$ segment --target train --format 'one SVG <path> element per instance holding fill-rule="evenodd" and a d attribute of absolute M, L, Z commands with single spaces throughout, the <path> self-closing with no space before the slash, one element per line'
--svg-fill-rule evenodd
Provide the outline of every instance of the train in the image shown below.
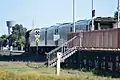
<path fill-rule="evenodd" d="M 59 23 L 59 24 L 48 27 L 39 28 L 35 28 L 30 30 L 26 32 L 25 39 L 25 52 L 32 53 L 36 53 L 36 46 L 37 48 L 35 38 L 35 32 L 36 30 L 40 31 L 40 39 L 38 43 L 38 53 L 40 54 L 44 54 L 51 51 L 52 50 L 59 46 L 63 43 L 67 41 L 67 37 L 70 32 L 73 32 L 73 27 L 74 29 L 73 23 Z M 89 30 L 90 22 L 92 20 L 80 20 L 76 22 L 75 23 L 75 28 L 76 32 L 88 31 Z"/>

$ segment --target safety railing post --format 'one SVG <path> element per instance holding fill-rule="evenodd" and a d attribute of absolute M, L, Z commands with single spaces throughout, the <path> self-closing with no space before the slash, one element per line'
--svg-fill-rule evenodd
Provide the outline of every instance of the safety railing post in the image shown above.
<path fill-rule="evenodd" d="M 50 65 L 50 55 L 48 54 L 47 53 L 48 57 L 48 68 Z"/>

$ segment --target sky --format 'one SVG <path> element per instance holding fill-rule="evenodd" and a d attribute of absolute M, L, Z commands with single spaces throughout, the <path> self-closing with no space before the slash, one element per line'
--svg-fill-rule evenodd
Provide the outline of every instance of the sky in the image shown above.
<path fill-rule="evenodd" d="M 21 24 L 28 29 L 34 28 L 32 26 L 33 19 L 34 21 L 34 26 L 37 27 L 41 28 L 42 27 L 49 27 L 58 23 L 72 22 L 72 0 L 0 0 L 0 31 L 0 35 L 7 34 L 7 30 L 8 30 L 6 25 L 6 21 L 11 20 L 15 23 Z M 115 11 L 117 10 L 117 0 L 94 0 L 94 8 L 96 11 L 96 16 L 113 16 Z M 92 0 L 75 0 L 75 21 L 85 19 L 90 19 L 91 17 L 91 11 L 92 7 L 91 6 Z"/>

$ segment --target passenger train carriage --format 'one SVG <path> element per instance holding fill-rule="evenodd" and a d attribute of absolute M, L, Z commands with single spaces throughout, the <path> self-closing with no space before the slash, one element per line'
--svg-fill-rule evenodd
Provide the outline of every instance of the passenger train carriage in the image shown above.
<path fill-rule="evenodd" d="M 73 30 L 73 23 L 64 23 L 62 24 L 54 25 L 50 27 L 44 28 L 37 28 L 30 30 L 26 32 L 26 34 L 25 38 L 26 36 L 25 40 L 26 38 L 25 44 L 26 48 L 25 46 L 25 51 L 31 53 L 35 53 L 36 51 L 36 45 L 35 36 L 35 32 L 37 29 L 40 33 L 40 39 L 38 43 L 39 50 L 38 48 L 39 55 L 40 54 L 45 54 L 43 53 L 48 52 L 55 48 L 63 43 L 67 41 L 67 37 L 68 33 L 72 32 Z M 80 20 L 76 22 L 75 23 L 76 32 L 85 31 L 87 31 L 89 29 L 89 25 L 91 20 Z M 54 35 L 55 37 L 55 34 L 58 38 L 56 41 L 55 39 Z"/>

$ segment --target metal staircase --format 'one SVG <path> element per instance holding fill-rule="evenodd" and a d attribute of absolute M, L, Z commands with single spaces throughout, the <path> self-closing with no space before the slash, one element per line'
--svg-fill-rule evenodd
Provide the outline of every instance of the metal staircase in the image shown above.
<path fill-rule="evenodd" d="M 72 55 L 77 51 L 77 46 L 73 46 L 68 48 L 67 45 L 70 45 L 68 44 L 73 43 L 74 40 L 79 37 L 80 39 L 80 36 L 76 36 L 72 38 L 71 39 L 60 46 L 56 48 L 48 53 L 47 52 L 48 66 L 55 66 L 57 63 L 57 52 L 62 52 L 61 58 L 61 62 L 65 62 L 63 61 Z"/>

